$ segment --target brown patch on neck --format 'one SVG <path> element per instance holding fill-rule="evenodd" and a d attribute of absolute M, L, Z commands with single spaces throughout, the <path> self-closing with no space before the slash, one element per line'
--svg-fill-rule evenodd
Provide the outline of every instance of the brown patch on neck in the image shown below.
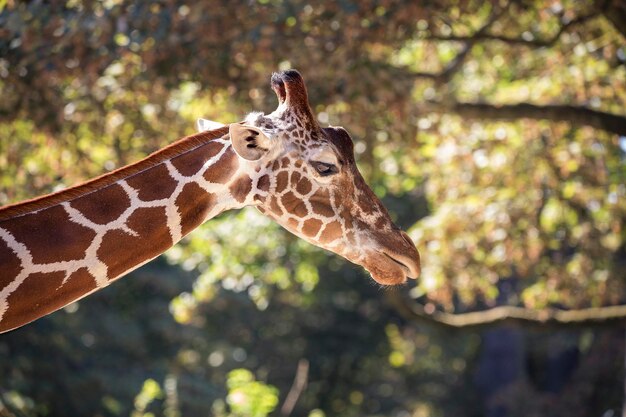
<path fill-rule="evenodd" d="M 37 273 L 30 274 L 25 280 L 8 298 L 9 308 L 3 317 L 0 327 L 0 332 L 2 332 L 21 326 L 47 314 L 57 310 L 65 305 L 68 298 L 75 299 L 96 288 L 95 282 L 84 267 L 71 274 L 64 285 L 65 272 Z"/>
<path fill-rule="evenodd" d="M 78 185 L 50 194 L 0 208 L 0 222 L 35 211 L 54 206 L 63 202 L 72 200 L 94 191 L 108 186 L 118 181 L 139 173 L 164 161 L 191 151 L 213 139 L 221 138 L 228 134 L 228 125 L 217 129 L 185 137 L 170 145 L 133 164 L 121 168 Z"/>
<path fill-rule="evenodd" d="M 210 211 L 217 204 L 217 198 L 215 194 L 207 192 L 195 183 L 190 183 L 184 186 L 176 201 L 176 205 L 181 216 L 181 229 L 183 236 L 187 234 L 197 227 L 203 222 Z"/>
<path fill-rule="evenodd" d="M 248 175 L 243 175 L 234 181 L 229 187 L 229 189 L 233 197 L 237 202 L 242 203 L 244 202 L 252 189 L 252 180 Z"/>
<path fill-rule="evenodd" d="M 153 201 L 167 198 L 172 195 L 178 183 L 175 179 L 171 177 L 165 164 L 161 164 L 151 169 L 133 176 L 127 180 L 128 185 L 133 188 L 138 192 L 138 198 L 144 201 Z"/>
<path fill-rule="evenodd" d="M 0 274 L 0 287 L 4 288 L 19 274 L 23 267 L 21 262 L 19 258 L 7 244 L 4 240 L 0 239 L 0 265 L 2 265 L 2 274 Z"/>
<path fill-rule="evenodd" d="M 86 251 L 96 234 L 93 230 L 71 221 L 69 216 L 62 206 L 57 205 L 37 212 L 24 215 L 20 221 L 8 222 L 1 226 L 14 236 L 18 236 L 20 240 L 28 249 L 35 263 L 44 264 L 54 262 L 82 259 Z M 49 227 L 53 224 L 57 227 Z"/>
<path fill-rule="evenodd" d="M 98 259 L 107 265 L 107 278 L 110 280 L 118 278 L 135 267 L 161 254 L 173 244 L 169 231 L 166 227 L 157 227 L 153 225 L 164 225 L 168 222 L 165 211 L 162 207 L 138 208 L 129 218 L 127 222 L 129 228 L 134 231 L 134 235 L 118 229 L 108 231 L 104 236 L 101 244 L 97 252 Z"/>
<path fill-rule="evenodd" d="M 75 199 L 71 204 L 72 208 L 79 210 L 87 219 L 97 224 L 106 224 L 113 221 L 118 218 L 130 207 L 131 203 L 130 199 L 123 188 L 118 184 L 111 184 L 95 193 Z"/>
<path fill-rule="evenodd" d="M 224 153 L 203 175 L 204 179 L 212 183 L 225 184 L 230 180 L 234 172 L 236 172 L 238 164 L 239 164 L 238 159 L 239 158 L 232 148 L 230 146 Z"/>

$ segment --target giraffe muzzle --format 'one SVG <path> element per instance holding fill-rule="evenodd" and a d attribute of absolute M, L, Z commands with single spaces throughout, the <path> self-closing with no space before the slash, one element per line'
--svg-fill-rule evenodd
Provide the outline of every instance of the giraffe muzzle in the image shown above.
<path fill-rule="evenodd" d="M 386 257 L 397 265 L 402 269 L 405 274 L 407 278 L 415 279 L 419 277 L 420 272 L 419 255 L 414 259 L 403 255 L 397 254 L 391 254 L 387 252 L 382 252 Z"/>
<path fill-rule="evenodd" d="M 379 242 L 376 250 L 370 252 L 362 265 L 371 273 L 373 279 L 379 283 L 385 285 L 393 285 L 405 283 L 409 278 L 416 279 L 419 277 L 421 270 L 419 254 L 414 244 L 407 234 L 400 229 L 396 229 L 394 233 L 390 236 L 388 234 L 385 244 Z"/>
<path fill-rule="evenodd" d="M 408 267 L 409 272 L 408 277 L 413 279 L 417 279 L 421 273 L 421 269 L 420 256 L 418 251 L 414 243 L 407 233 L 401 230 L 400 229 L 400 234 L 408 246 L 408 251 L 411 255 L 410 256 L 400 255 L 400 262 L 404 264 Z"/>

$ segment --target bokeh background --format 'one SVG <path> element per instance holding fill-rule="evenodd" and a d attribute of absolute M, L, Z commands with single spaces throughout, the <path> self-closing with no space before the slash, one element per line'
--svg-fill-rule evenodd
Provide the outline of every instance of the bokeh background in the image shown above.
<path fill-rule="evenodd" d="M 622 0 L 424 0 L 307 1 L 303 0 L 252 0 L 246 1 L 0 0 L 0 206 L 60 189 L 132 162 L 194 130 L 196 117 L 234 123 L 251 110 L 272 111 L 277 104 L 268 83 L 272 70 L 298 68 L 308 83 L 310 100 L 322 124 L 344 125 L 353 136 L 360 170 L 397 221 L 416 242 L 422 254 L 424 272 L 419 282 L 393 289 L 379 288 L 361 269 L 293 237 L 252 209 L 225 214 L 202 226 L 166 254 L 99 293 L 0 338 L 0 416 L 133 416 L 301 417 L 556 416 L 621 416 L 624 397 L 625 320 L 594 319 L 598 313 L 626 302 L 626 6 Z M 537 324 L 533 314 L 555 308 L 581 311 L 574 322 Z M 489 318 L 495 307 L 514 310 L 531 320 Z"/>

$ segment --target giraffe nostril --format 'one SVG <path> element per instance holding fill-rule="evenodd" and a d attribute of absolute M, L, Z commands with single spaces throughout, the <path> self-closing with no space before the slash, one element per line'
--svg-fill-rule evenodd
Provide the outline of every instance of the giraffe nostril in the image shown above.
<path fill-rule="evenodd" d="M 407 274 L 410 273 L 410 269 L 406 264 L 392 256 L 385 252 L 383 252 L 383 256 L 384 254 L 385 256 L 396 264 L 400 266 Z"/>
<path fill-rule="evenodd" d="M 419 252 L 408 234 L 401 230 L 397 230 L 404 241 L 402 247 L 397 247 L 391 252 L 384 251 L 386 256 L 392 259 L 396 264 L 401 265 L 406 272 L 407 276 L 415 279 L 420 275 L 421 269 Z"/>
<path fill-rule="evenodd" d="M 407 233 L 401 230 L 400 229 L 400 233 L 401 235 L 407 244 L 408 243 L 411 247 L 415 248 L 415 244 L 414 243 Z"/>
<path fill-rule="evenodd" d="M 391 252 L 383 251 L 382 254 L 387 258 L 397 265 L 400 266 L 404 273 L 408 278 L 416 279 L 420 273 L 419 258 L 416 260 L 411 257 Z"/>

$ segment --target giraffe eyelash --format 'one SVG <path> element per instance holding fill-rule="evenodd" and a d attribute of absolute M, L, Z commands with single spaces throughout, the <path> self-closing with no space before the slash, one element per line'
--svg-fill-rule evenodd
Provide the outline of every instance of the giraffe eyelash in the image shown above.
<path fill-rule="evenodd" d="M 338 173 L 338 168 L 334 164 L 316 161 L 312 162 L 312 164 L 316 171 L 322 176 L 327 176 L 332 175 Z"/>

